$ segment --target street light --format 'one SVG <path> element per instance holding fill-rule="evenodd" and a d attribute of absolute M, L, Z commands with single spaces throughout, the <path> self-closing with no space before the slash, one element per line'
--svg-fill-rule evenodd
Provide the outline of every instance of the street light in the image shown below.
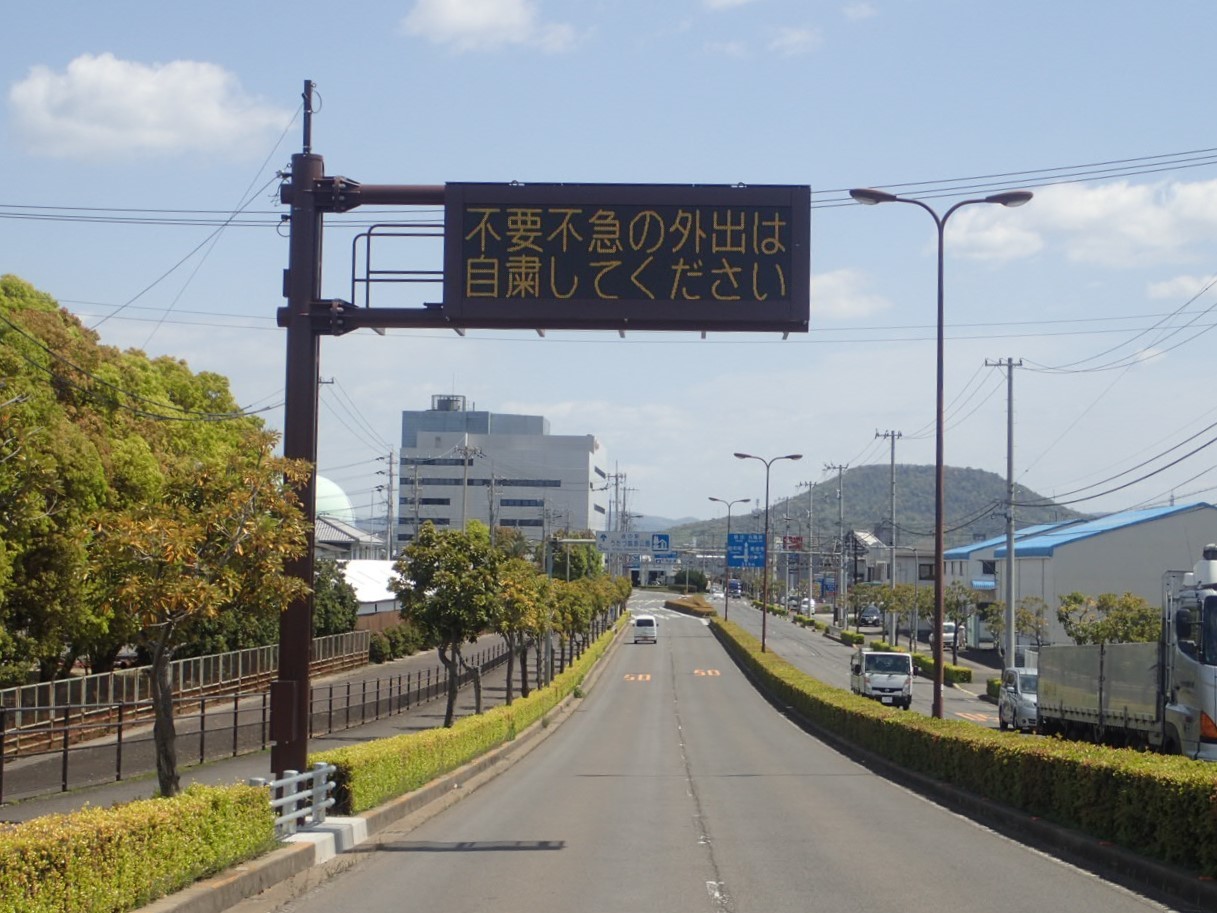
<path fill-rule="evenodd" d="M 768 610 L 769 577 L 769 490 L 770 468 L 773 462 L 781 460 L 802 460 L 802 454 L 792 454 L 774 457 L 767 460 L 761 457 L 745 453 L 737 452 L 733 455 L 739 459 L 754 459 L 765 464 L 764 532 L 763 558 L 764 568 L 762 588 L 762 627 L 761 648 L 762 652 L 766 652 L 766 626 Z"/>
<path fill-rule="evenodd" d="M 724 620 L 728 620 L 729 608 L 730 579 L 729 560 L 731 517 L 731 510 L 733 505 L 739 503 L 751 503 L 751 498 L 728 500 L 711 496 L 707 499 L 713 502 L 724 503 L 727 508 L 727 521 L 726 540 L 727 544 L 724 553 Z"/>
<path fill-rule="evenodd" d="M 933 208 L 921 200 L 903 197 L 878 189 L 858 188 L 849 191 L 851 197 L 859 203 L 870 205 L 889 202 L 908 203 L 924 209 L 934 219 L 937 230 L 937 346 L 936 391 L 935 517 L 934 542 L 934 633 L 932 645 L 934 672 L 932 716 L 940 719 L 943 714 L 943 657 L 941 632 L 944 620 L 944 527 L 945 523 L 944 462 L 944 249 L 945 224 L 951 215 L 964 206 L 983 203 L 996 204 L 1008 207 L 1019 207 L 1033 198 L 1031 191 L 1008 191 L 981 198 L 965 199 L 954 204 L 940 217 Z"/>

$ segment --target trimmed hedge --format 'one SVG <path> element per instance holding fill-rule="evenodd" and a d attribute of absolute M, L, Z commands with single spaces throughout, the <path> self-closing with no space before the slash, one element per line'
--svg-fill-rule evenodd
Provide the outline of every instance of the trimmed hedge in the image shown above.
<path fill-rule="evenodd" d="M 829 686 L 796 669 L 771 651 L 761 653 L 759 641 L 734 623 L 713 619 L 710 624 L 731 655 L 754 674 L 764 687 L 812 723 L 898 765 L 988 799 L 1126 847 L 1140 855 L 1165 861 L 1207 877 L 1217 877 L 1217 766 L 1175 756 L 1166 756 L 1055 739 L 1018 739 L 967 723 L 912 715 Z"/>
<path fill-rule="evenodd" d="M 326 751 L 310 756 L 309 764 L 324 762 L 335 765 L 335 813 L 348 815 L 362 812 L 419 788 L 515 737 L 550 711 L 580 687 L 587 673 L 605 652 L 629 615 L 624 615 L 549 685 L 507 705 L 495 707 L 480 715 L 463 718 L 447 729 L 432 729 Z"/>
<path fill-rule="evenodd" d="M 105 913 L 132 910 L 275 847 L 273 816 L 265 789 L 245 786 L 211 787 L 195 784 L 176 797 L 140 800 L 109 808 L 88 807 L 73 813 L 44 816 L 0 830 L 0 913 L 65 913 L 72 910 Z"/>

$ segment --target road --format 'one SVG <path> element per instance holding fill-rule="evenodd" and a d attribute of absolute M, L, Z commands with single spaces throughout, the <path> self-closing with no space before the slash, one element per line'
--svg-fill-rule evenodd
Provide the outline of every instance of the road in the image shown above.
<path fill-rule="evenodd" d="M 766 646 L 796 667 L 826 683 L 847 690 L 849 686 L 849 661 L 854 648 L 824 636 L 818 631 L 795 624 L 786 619 L 771 615 L 766 622 Z M 998 725 L 996 707 L 981 698 L 985 689 L 984 681 L 976 681 L 968 685 L 943 688 L 943 718 L 963 720 L 996 729 Z M 760 639 L 761 633 L 761 614 L 746 600 L 731 599 L 727 617 Z M 929 716 L 932 711 L 933 685 L 931 677 L 919 676 L 914 679 L 912 710 Z M 723 610 L 722 599 L 714 600 L 715 609 L 722 615 Z"/>
<path fill-rule="evenodd" d="M 661 618 L 659 644 L 620 643 L 575 714 L 522 761 L 461 801 L 413 829 L 388 830 L 359 848 L 360 862 L 283 908 L 294 913 L 325 913 L 349 908 L 356 896 L 361 913 L 411 909 L 466 913 L 496 911 L 631 913 L 799 913 L 848 910 L 981 909 L 994 913 L 1063 908 L 1075 913 L 1119 913 L 1167 908 L 1009 840 L 882 778 L 806 734 L 770 706 L 730 662 L 704 622 L 656 609 Z M 651 608 L 636 596 L 631 610 Z"/>

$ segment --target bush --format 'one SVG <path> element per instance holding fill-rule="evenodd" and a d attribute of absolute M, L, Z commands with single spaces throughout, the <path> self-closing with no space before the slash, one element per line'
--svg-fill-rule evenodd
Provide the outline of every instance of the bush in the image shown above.
<path fill-rule="evenodd" d="M 374 632 L 370 638 L 369 647 L 369 662 L 375 664 L 379 664 L 387 662 L 392 656 L 392 649 L 390 641 L 383 633 L 378 632 Z"/>
<path fill-rule="evenodd" d="M 0 913 L 65 913 L 70 910 L 97 913 L 135 909 L 201 879 L 267 851 L 275 845 L 273 817 L 266 789 L 245 786 L 211 787 L 195 784 L 176 797 L 142 800 L 108 808 L 87 807 L 72 814 L 39 817 L 0 832 Z"/>

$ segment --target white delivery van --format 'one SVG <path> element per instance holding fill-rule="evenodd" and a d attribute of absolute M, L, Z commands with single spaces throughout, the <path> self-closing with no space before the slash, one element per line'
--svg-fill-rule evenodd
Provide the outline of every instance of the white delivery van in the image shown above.
<path fill-rule="evenodd" d="M 656 618 L 651 615 L 639 615 L 634 617 L 633 626 L 633 640 L 635 644 L 643 642 L 657 643 L 658 624 Z"/>
<path fill-rule="evenodd" d="M 914 674 L 912 658 L 909 653 L 872 651 L 858 647 L 851 661 L 850 688 L 855 693 L 906 709 L 911 706 L 912 684 Z"/>

